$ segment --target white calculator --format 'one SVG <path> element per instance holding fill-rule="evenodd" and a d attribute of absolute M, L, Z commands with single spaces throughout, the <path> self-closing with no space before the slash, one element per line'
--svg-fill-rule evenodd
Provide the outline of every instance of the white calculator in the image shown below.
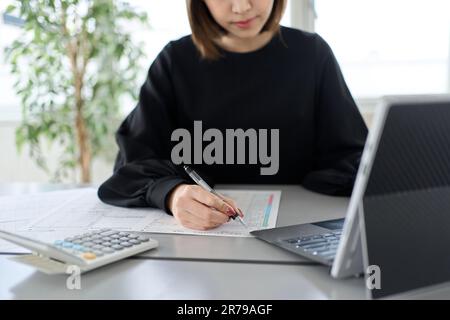
<path fill-rule="evenodd" d="M 12 258 L 13 260 L 30 265 L 47 274 L 54 274 L 67 273 L 70 266 L 75 266 L 79 267 L 81 273 L 86 272 L 105 265 L 143 252 L 158 247 L 158 242 L 144 234 L 132 232 L 117 231 L 109 229 L 102 229 L 59 240 L 55 240 L 53 244 L 44 243 L 38 240 L 29 238 L 16 234 L 0 230 L 0 238 L 4 239 L 19 245 L 32 251 L 33 254 L 17 256 Z"/>

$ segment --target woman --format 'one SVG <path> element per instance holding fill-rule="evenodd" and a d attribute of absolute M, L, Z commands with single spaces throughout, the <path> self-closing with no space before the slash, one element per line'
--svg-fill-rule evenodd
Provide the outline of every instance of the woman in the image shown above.
<path fill-rule="evenodd" d="M 210 184 L 221 183 L 301 184 L 314 191 L 330 195 L 345 196 L 351 193 L 367 132 L 364 122 L 347 87 L 335 57 L 326 42 L 318 35 L 280 26 L 285 0 L 192 0 L 187 2 L 192 35 L 171 42 L 163 49 L 150 68 L 147 79 L 141 89 L 138 105 L 125 120 L 118 130 L 116 137 L 120 149 L 112 176 L 99 189 L 99 198 L 107 203 L 120 206 L 157 207 L 172 215 L 185 227 L 200 230 L 211 229 L 229 221 L 229 216 L 242 213 L 231 199 L 221 199 L 193 184 L 182 168 L 171 161 L 171 153 L 174 143 L 170 138 L 176 129 L 183 128 L 194 134 L 194 121 L 201 121 L 203 129 L 214 128 L 223 133 L 228 129 L 278 129 L 279 135 L 278 167 L 275 175 L 261 175 L 259 163 L 224 164 L 223 160 L 210 164 L 201 163 L 194 167 Z"/>

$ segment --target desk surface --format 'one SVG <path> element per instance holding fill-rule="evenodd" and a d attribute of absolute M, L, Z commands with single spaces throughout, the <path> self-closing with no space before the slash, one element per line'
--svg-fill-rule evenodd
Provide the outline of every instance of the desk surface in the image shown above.
<path fill-rule="evenodd" d="M 327 267 L 314 265 L 296 265 L 296 258 L 300 264 L 302 259 L 255 239 L 247 238 L 200 237 L 179 235 L 159 235 L 160 249 L 148 257 L 127 259 L 90 272 L 81 276 L 81 290 L 67 290 L 66 285 L 67 275 L 49 276 L 36 271 L 32 268 L 10 261 L 7 255 L 0 255 L 0 299 L 365 299 L 364 279 L 337 280 L 330 278 Z M 298 186 L 226 186 L 231 188 L 266 189 L 279 189 L 283 190 L 277 226 L 344 217 L 348 199 L 329 197 L 312 193 Z M 30 187 L 15 185 L 11 188 L 0 184 L 0 194 L 60 189 L 61 187 L 45 185 L 41 188 L 35 185 Z M 450 298 L 450 289 L 444 288 L 426 295 L 422 294 L 420 298 Z M 269 252 L 287 263 L 282 264 L 265 261 Z M 255 257 L 254 261 L 237 262 L 246 251 L 249 256 Z M 220 261 L 227 253 L 235 255 L 236 261 Z M 215 261 L 207 261 L 201 257 L 207 256 Z M 240 247 L 237 257 L 234 248 Z"/>

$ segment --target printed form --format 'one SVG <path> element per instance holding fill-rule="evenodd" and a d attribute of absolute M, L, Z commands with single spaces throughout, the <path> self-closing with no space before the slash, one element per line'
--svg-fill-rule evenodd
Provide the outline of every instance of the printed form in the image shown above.
<path fill-rule="evenodd" d="M 189 229 L 182 226 L 171 216 L 161 210 L 152 208 L 124 208 L 112 206 L 102 203 L 97 196 L 97 190 L 92 188 L 52 192 L 29 195 L 0 197 L 0 229 L 16 233 L 46 242 L 50 242 L 93 230 L 108 228 L 117 230 L 158 233 L 169 233 L 199 235 L 243 237 L 251 237 L 250 231 L 275 227 L 277 218 L 281 195 L 281 191 L 263 190 L 216 190 L 220 193 L 235 200 L 238 206 L 244 213 L 244 221 L 248 227 L 242 226 L 236 218 L 217 228 L 206 231 L 198 231 Z M 24 252 L 20 248 L 0 239 L 0 252 Z"/>
<path fill-rule="evenodd" d="M 271 228 L 275 227 L 278 214 L 278 210 L 281 196 L 281 191 L 265 191 L 243 190 L 215 190 L 220 194 L 233 199 L 244 214 L 243 221 L 247 224 L 247 229 L 237 220 L 231 220 L 219 227 L 208 231 L 199 231 L 187 229 L 182 226 L 172 217 L 166 214 L 159 220 L 155 220 L 144 229 L 145 232 L 164 233 L 176 233 L 200 235 L 221 236 L 251 237 L 249 231 Z"/>

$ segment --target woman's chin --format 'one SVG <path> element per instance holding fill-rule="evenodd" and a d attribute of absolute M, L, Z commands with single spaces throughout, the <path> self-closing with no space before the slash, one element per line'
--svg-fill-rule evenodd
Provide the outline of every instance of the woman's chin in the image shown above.
<path fill-rule="evenodd" d="M 251 39 L 256 37 L 260 34 L 261 28 L 254 28 L 250 29 L 234 30 L 233 29 L 230 33 L 234 36 L 232 37 L 243 39 Z"/>

